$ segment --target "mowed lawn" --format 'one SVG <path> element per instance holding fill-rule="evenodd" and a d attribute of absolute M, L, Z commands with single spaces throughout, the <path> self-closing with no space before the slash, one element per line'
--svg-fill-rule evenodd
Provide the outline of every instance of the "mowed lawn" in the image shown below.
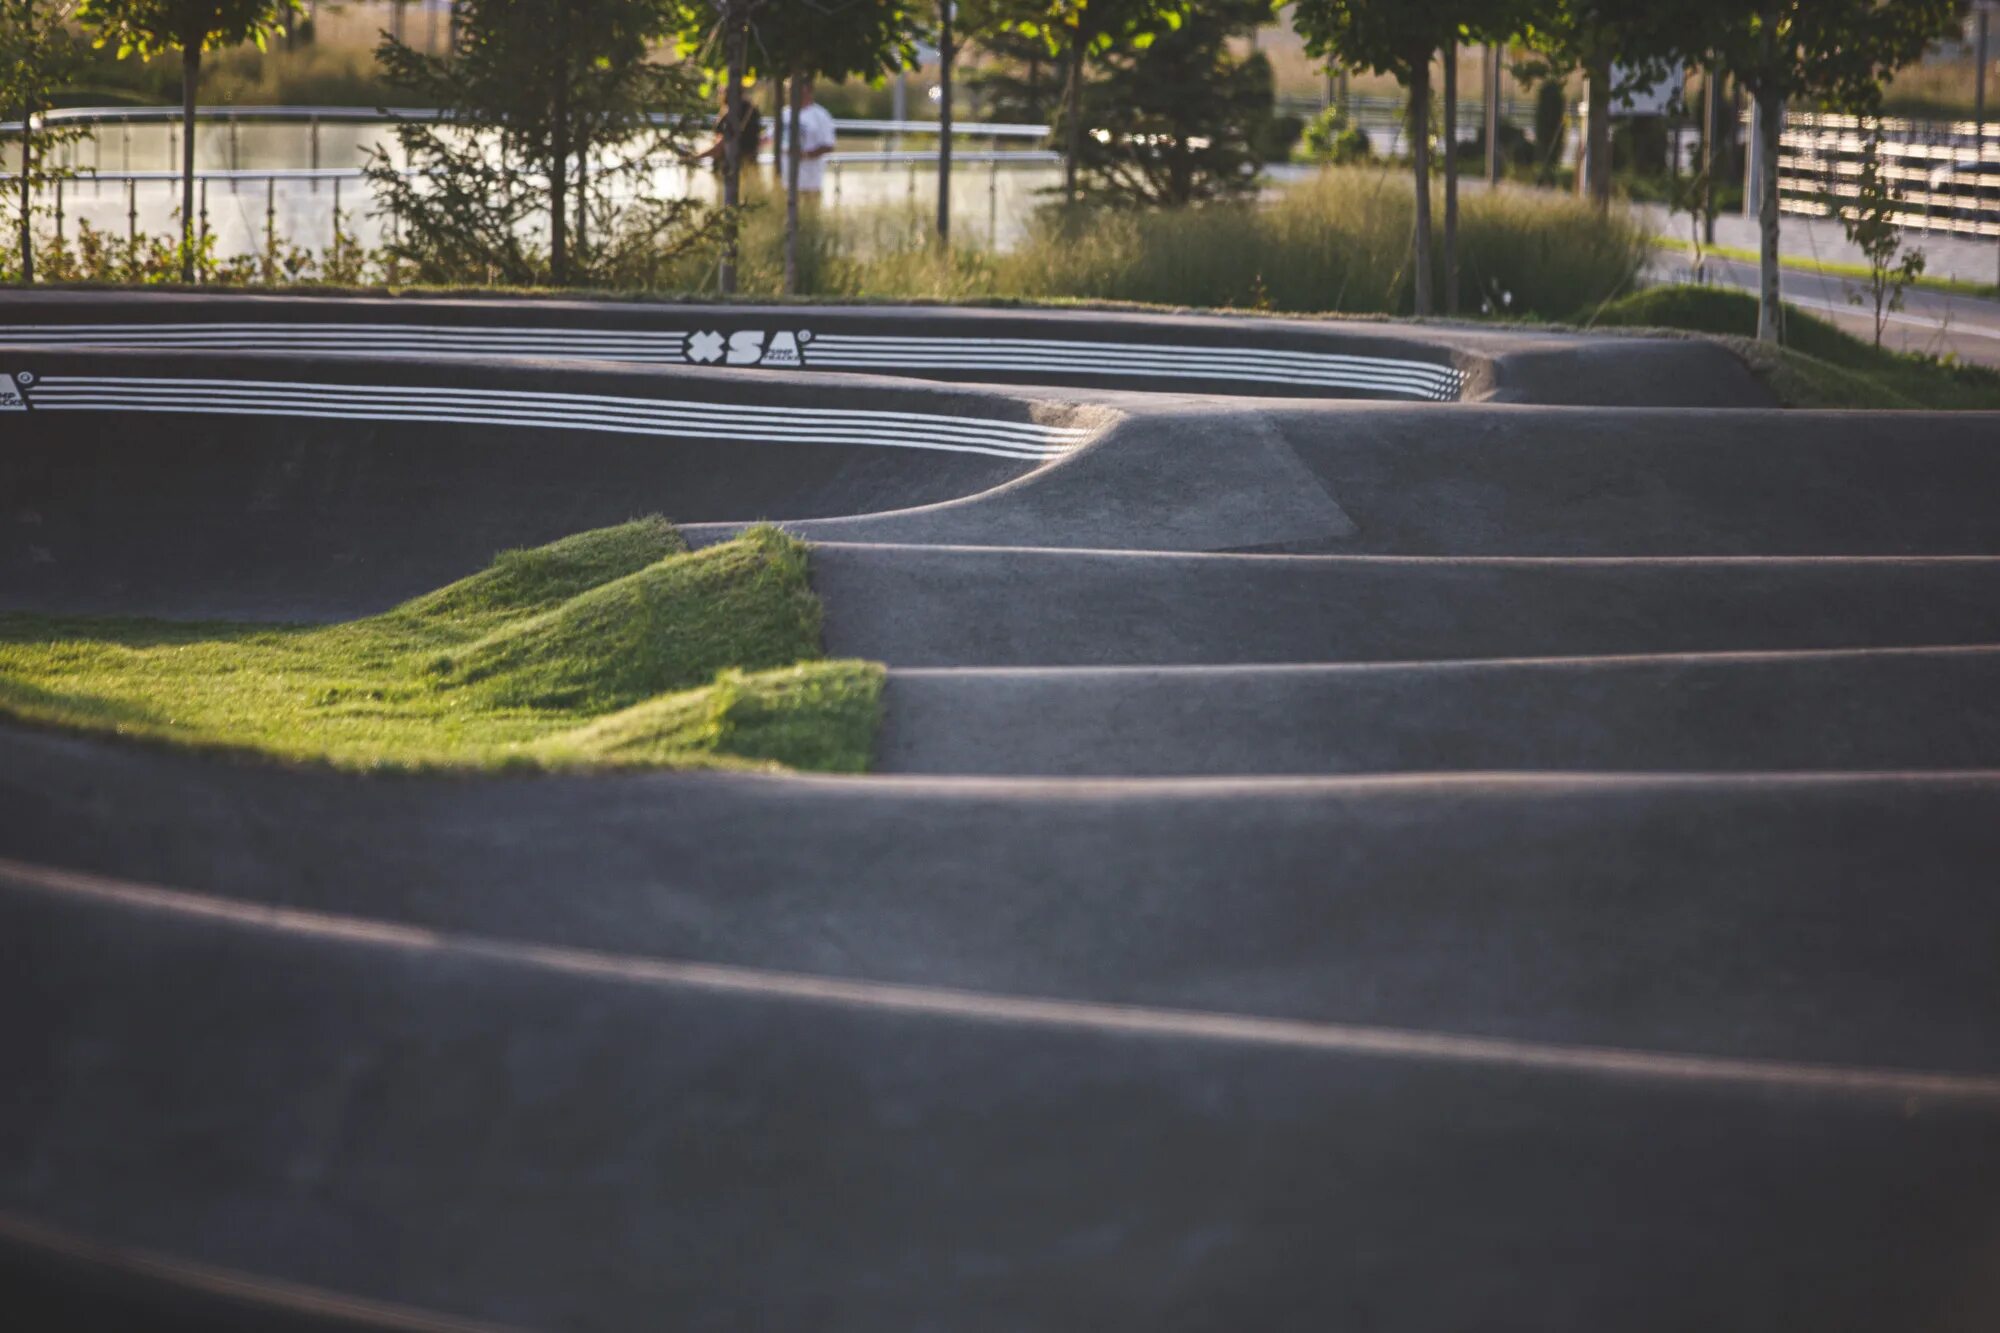
<path fill-rule="evenodd" d="M 865 770 L 878 718 L 882 670 L 874 664 L 821 658 L 819 602 L 809 586 L 805 546 L 768 526 L 693 553 L 664 519 L 645 519 L 500 556 L 482 572 L 372 618 L 328 626 L 282 626 L 0 615 L 0 713 L 16 719 L 206 748 L 225 748 L 361 769 L 646 766 L 785 766 L 835 771 Z"/>

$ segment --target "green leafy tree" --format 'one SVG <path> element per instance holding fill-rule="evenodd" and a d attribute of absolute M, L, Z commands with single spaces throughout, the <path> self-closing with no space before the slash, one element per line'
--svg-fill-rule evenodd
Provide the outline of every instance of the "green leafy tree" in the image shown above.
<path fill-rule="evenodd" d="M 761 10 L 749 33 L 758 68 L 782 78 L 789 90 L 788 118 L 780 118 L 788 133 L 802 109 L 802 80 L 873 78 L 916 64 L 915 37 L 922 14 L 903 0 L 785 0 Z M 794 293 L 798 283 L 797 244 L 799 221 L 799 154 L 793 151 L 786 164 L 785 291 Z"/>
<path fill-rule="evenodd" d="M 957 7 L 957 29 L 962 41 L 976 44 L 989 59 L 979 69 L 968 74 L 967 84 L 981 101 L 985 118 L 1000 122 L 1045 125 L 1057 120 L 1063 91 L 1061 58 L 1052 53 L 1040 21 L 1046 10 L 1045 0 L 966 0 Z"/>
<path fill-rule="evenodd" d="M 1117 47 L 1137 52 L 1161 34 L 1177 28 L 1194 5 L 1193 0 L 1035 0 L 1015 13 L 1013 27 L 1021 35 L 1039 39 L 1051 56 L 1061 57 L 1064 63 L 1062 109 L 1056 120 L 1064 145 L 1064 199 L 1073 204 L 1080 200 L 1079 175 L 1087 132 L 1084 96 L 1088 61 Z"/>
<path fill-rule="evenodd" d="M 24 284 L 35 280 L 33 223 L 36 194 L 44 187 L 70 174 L 57 163 L 56 150 L 85 132 L 80 125 L 51 124 L 42 117 L 54 94 L 81 72 L 84 62 L 67 29 L 77 7 L 75 0 L 0 0 L 0 109 L 20 115 L 13 200 L 20 257 L 17 275 Z"/>
<path fill-rule="evenodd" d="M 1681 47 L 1686 25 L 1679 21 L 1677 7 L 1654 0 L 1536 0 L 1524 14 L 1520 40 L 1535 54 L 1516 68 L 1526 76 L 1555 80 L 1579 69 L 1585 74 L 1587 109 L 1579 184 L 1600 209 L 1608 209 L 1611 197 L 1611 109 L 1613 101 L 1662 78 Z"/>
<path fill-rule="evenodd" d="M 570 284 L 582 278 L 645 283 L 646 270 L 710 236 L 715 220 L 695 200 L 654 198 L 642 186 L 659 159 L 687 160 L 689 127 L 699 121 L 699 70 L 687 62 L 657 62 L 651 55 L 672 34 L 674 15 L 652 0 L 459 0 L 453 48 L 447 55 L 425 55 L 385 33 L 376 54 L 387 80 L 412 100 L 438 109 L 435 117 L 399 121 L 394 128 L 408 171 L 379 151 L 367 167 L 379 203 L 397 222 L 386 254 L 422 281 L 461 281 L 485 276 L 512 283 Z"/>
<path fill-rule="evenodd" d="M 1688 0 L 1675 9 L 1685 53 L 1709 52 L 1754 99 L 1761 142 L 1759 340 L 1776 343 L 1781 337 L 1780 212 L 1777 171 L 1783 111 L 1789 100 L 1819 104 L 1866 116 L 1879 109 L 1884 81 L 1895 70 L 1919 58 L 1930 43 L 1950 33 L 1957 19 L 1957 0 Z"/>
<path fill-rule="evenodd" d="M 253 42 L 262 51 L 271 36 L 284 34 L 284 23 L 299 11 L 297 0 L 81 0 L 77 14 L 79 22 L 94 33 L 97 45 L 115 47 L 118 58 L 147 58 L 178 51 L 182 66 L 182 281 L 194 281 L 197 243 L 195 233 L 195 116 L 203 53 Z"/>
<path fill-rule="evenodd" d="M 756 52 L 752 37 L 754 27 L 767 11 L 782 10 L 800 0 L 679 0 L 675 14 L 682 52 L 696 59 L 719 76 L 723 95 L 723 132 L 720 156 L 722 176 L 721 250 L 718 287 L 724 295 L 734 294 L 737 287 L 742 167 L 739 127 L 748 124 L 747 89 Z"/>
<path fill-rule="evenodd" d="M 1311 56 L 1393 77 L 1409 92 L 1411 161 L 1415 190 L 1412 265 L 1415 312 L 1421 316 L 1433 313 L 1431 170 L 1431 63 L 1439 51 L 1455 41 L 1508 38 L 1516 17 L 1505 0 L 1297 0 L 1292 19 Z"/>
<path fill-rule="evenodd" d="M 1114 40 L 1100 59 L 1104 72 L 1085 92 L 1091 134 L 1081 140 L 1080 167 L 1101 194 L 1118 203 L 1175 206 L 1251 191 L 1256 186 L 1260 133 L 1273 115 L 1271 66 L 1259 52 L 1241 58 L 1231 48 L 1272 16 L 1271 0 L 1210 0 L 1190 10 L 1178 26 L 1150 36 L 1150 41 Z"/>
<path fill-rule="evenodd" d="M 1829 189 L 1826 201 L 1830 211 L 1842 220 L 1844 232 L 1867 259 L 1869 271 L 1866 287 L 1849 293 L 1852 304 L 1868 306 L 1872 315 L 1874 344 L 1880 348 L 1888 315 L 1903 308 L 1906 289 L 1922 275 L 1928 263 L 1922 250 L 1906 248 L 1904 232 L 1900 224 L 1904 192 L 1888 178 L 1883 166 L 1880 131 L 1869 134 L 1849 194 Z"/>

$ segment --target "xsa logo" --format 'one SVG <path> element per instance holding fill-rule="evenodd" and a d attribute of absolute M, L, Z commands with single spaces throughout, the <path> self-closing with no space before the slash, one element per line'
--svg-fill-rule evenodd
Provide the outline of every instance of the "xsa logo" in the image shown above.
<path fill-rule="evenodd" d="M 687 360 L 696 364 L 752 365 L 794 367 L 802 365 L 804 349 L 813 336 L 809 330 L 779 331 L 767 336 L 764 330 L 739 330 L 726 334 L 715 331 L 696 332 L 689 337 L 686 350 Z"/>
<path fill-rule="evenodd" d="M 29 406 L 26 394 L 28 387 L 33 384 L 35 377 L 31 372 L 20 372 L 0 379 L 0 411 L 13 410 L 27 410 Z"/>

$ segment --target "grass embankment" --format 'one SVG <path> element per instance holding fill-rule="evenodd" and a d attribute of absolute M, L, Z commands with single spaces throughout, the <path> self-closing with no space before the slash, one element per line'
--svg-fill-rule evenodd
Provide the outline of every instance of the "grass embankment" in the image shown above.
<path fill-rule="evenodd" d="M 1666 285 L 1608 304 L 1593 320 L 1594 325 L 1678 330 L 1722 336 L 1787 407 L 1977 410 L 2000 409 L 2000 371 L 1879 348 L 1795 307 L 1785 307 L 1785 346 L 1773 349 L 1755 342 L 1757 298 L 1728 288 Z"/>
<path fill-rule="evenodd" d="M 901 209 L 817 213 L 803 220 L 800 249 L 800 295 L 847 298 L 1076 300 L 1305 313 L 1405 315 L 1412 305 L 1411 229 L 1414 203 L 1401 168 L 1335 168 L 1251 202 L 1144 211 L 1040 212 L 1016 246 L 999 252 L 961 234 L 947 253 L 934 246 L 929 214 Z M 1605 215 L 1569 196 L 1519 190 L 1468 193 L 1460 203 L 1460 307 L 1465 313 L 1567 319 L 1632 289 L 1648 258 L 1650 241 L 1645 229 L 1623 212 Z M 772 296 L 782 291 L 782 201 L 765 196 L 745 226 L 739 280 L 745 296 Z M 674 276 L 689 290 L 712 281 L 712 264 L 698 256 Z"/>
<path fill-rule="evenodd" d="M 1780 264 L 1782 269 L 1866 283 L 1872 272 L 1865 264 L 1829 260 L 1803 255 L 1781 255 Z M 1913 288 L 1989 299 L 2000 295 L 2000 288 L 1992 284 L 1932 275 L 1920 275 L 1908 284 Z M 1709 257 L 1751 264 L 1761 264 L 1761 255 L 1757 250 L 1716 245 L 1703 248 Z M 1694 248 L 1691 242 L 1675 237 L 1659 236 L 1654 241 L 1656 248 L 1692 256 Z"/>
<path fill-rule="evenodd" d="M 243 750 L 352 768 L 697 767 L 787 766 L 835 771 L 865 770 L 877 721 L 882 670 L 872 663 L 821 660 L 819 603 L 808 585 L 805 547 L 772 528 L 757 528 L 730 542 L 691 553 L 666 521 L 652 518 L 578 535 L 545 547 L 504 553 L 478 574 L 368 619 L 328 626 L 286 627 L 0 615 L 0 712 L 27 720 L 200 747 Z"/>

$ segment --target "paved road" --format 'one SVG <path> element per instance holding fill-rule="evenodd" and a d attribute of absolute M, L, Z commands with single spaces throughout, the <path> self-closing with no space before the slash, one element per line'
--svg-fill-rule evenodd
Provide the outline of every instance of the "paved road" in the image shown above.
<path fill-rule="evenodd" d="M 469 417 L 540 413 L 505 360 L 315 362 L 143 349 L 34 351 L 51 400 L 144 377 L 167 382 L 101 407 L 0 417 L 0 492 L 12 497 L 0 605 L 346 616 L 559 525 L 664 506 L 701 541 L 769 516 L 809 536 L 829 647 L 891 666 L 878 776 L 639 774 L 435 781 L 289 769 L 0 727 L 0 942 L 0 1287 L 42 1327 L 1067 1329 L 1978 1330 L 2000 1325 L 2000 971 L 2000 707 L 2000 460 L 1992 417 L 1781 413 L 1702 345 L 1388 328 L 1326 352 L 1451 367 L 1474 402 L 1209 397 L 1132 378 L 993 390 L 791 370 L 644 370 L 538 362 L 536 384 L 632 424 L 757 412 L 768 435 L 671 437 Z M 1062 331 L 1105 341 L 1221 328 L 1071 316 Z M 993 438 L 1058 441 L 1026 461 L 921 446 Z M 224 379 L 243 413 L 184 412 L 193 378 Z M 930 312 L 923 337 L 978 337 L 985 315 Z M 854 439 L 850 418 L 801 413 L 902 412 L 894 432 Z"/>
<path fill-rule="evenodd" d="M 2000 366 L 2000 301 L 1914 287 L 1905 294 L 1904 309 L 1887 313 L 1882 343 L 1895 350 L 1932 355 L 1948 355 L 1973 364 Z M 1829 320 L 1860 337 L 1872 340 L 1875 334 L 1872 306 L 1855 305 L 1851 297 L 1863 289 L 1858 280 L 1811 270 L 1786 267 L 1781 278 L 1785 301 Z M 1752 292 L 1759 290 L 1758 268 L 1754 263 L 1712 257 L 1706 262 L 1711 280 Z M 1663 252 L 1653 271 L 1662 280 L 1687 280 L 1689 263 L 1684 255 Z"/>

